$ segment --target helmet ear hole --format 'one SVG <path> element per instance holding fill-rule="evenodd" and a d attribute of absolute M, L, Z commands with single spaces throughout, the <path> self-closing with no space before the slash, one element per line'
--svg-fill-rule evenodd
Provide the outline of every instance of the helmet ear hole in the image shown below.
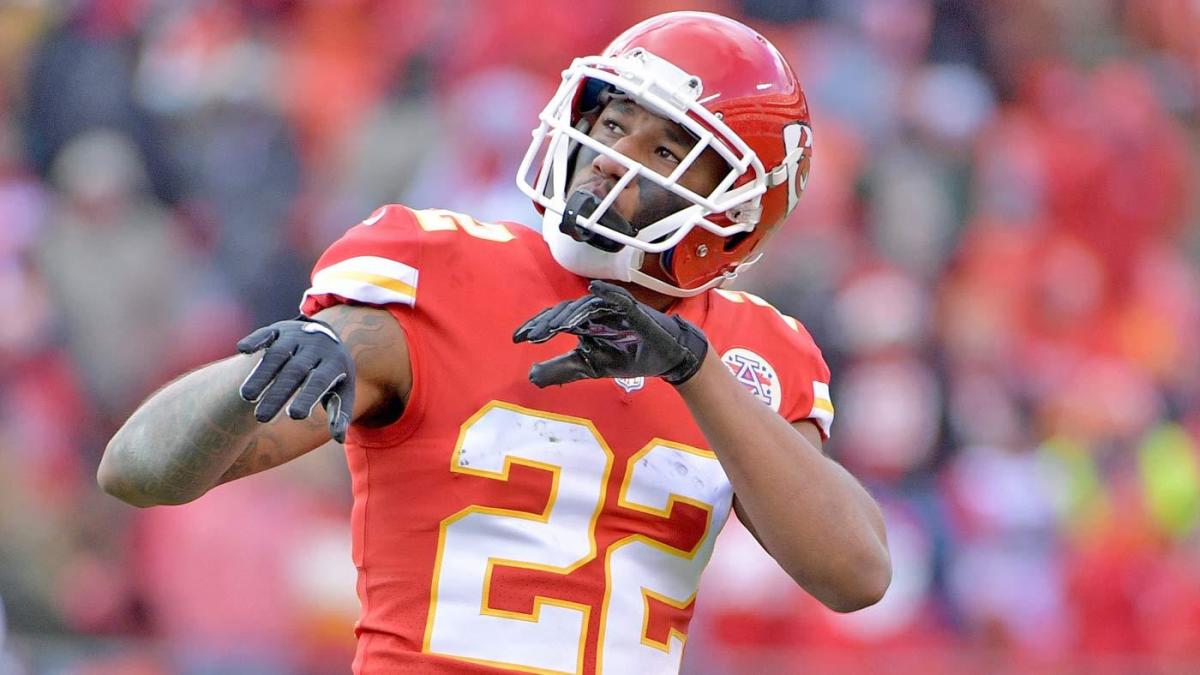
<path fill-rule="evenodd" d="M 752 234 L 748 231 L 734 234 L 726 238 L 723 245 L 723 250 L 727 253 L 733 251 Z"/>

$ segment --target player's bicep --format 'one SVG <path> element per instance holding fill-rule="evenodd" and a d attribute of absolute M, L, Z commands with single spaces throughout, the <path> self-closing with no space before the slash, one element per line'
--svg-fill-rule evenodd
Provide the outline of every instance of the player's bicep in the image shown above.
<path fill-rule="evenodd" d="M 340 336 L 354 360 L 356 381 L 353 421 L 367 422 L 401 409 L 407 400 L 412 384 L 412 370 L 406 335 L 396 319 L 387 309 L 361 305 L 338 304 L 317 312 L 314 317 L 330 324 Z"/>
<path fill-rule="evenodd" d="M 816 421 L 809 419 L 803 419 L 792 423 L 793 428 L 797 430 L 816 450 L 823 452 L 823 443 L 821 434 Z M 733 508 L 740 522 L 754 537 L 766 551 L 766 548 L 758 534 L 749 516 L 744 509 L 736 494 L 733 501 Z"/>

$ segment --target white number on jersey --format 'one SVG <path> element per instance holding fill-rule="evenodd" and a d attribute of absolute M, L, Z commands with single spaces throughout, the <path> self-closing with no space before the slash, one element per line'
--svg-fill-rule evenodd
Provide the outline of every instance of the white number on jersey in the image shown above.
<path fill-rule="evenodd" d="M 538 595 L 529 614 L 493 609 L 488 604 L 494 564 L 567 574 L 598 556 L 595 529 L 609 486 L 614 454 L 588 420 L 526 409 L 493 401 L 464 424 L 452 458 L 451 470 L 506 481 L 511 464 L 522 464 L 553 472 L 552 489 L 544 513 L 538 514 L 479 506 L 469 507 L 442 522 L 424 650 L 499 667 L 537 673 L 582 672 L 591 606 Z M 692 550 L 675 549 L 643 535 L 632 535 L 611 545 L 605 557 L 606 590 L 602 608 L 598 665 L 607 672 L 677 673 L 686 636 L 672 629 L 666 643 L 647 637 L 651 599 L 682 609 L 694 599 L 700 573 L 711 555 L 713 541 L 729 515 L 732 489 L 713 453 L 657 439 L 631 458 L 619 496 L 621 506 L 667 518 L 674 502 L 687 502 L 707 512 L 706 530 Z"/>

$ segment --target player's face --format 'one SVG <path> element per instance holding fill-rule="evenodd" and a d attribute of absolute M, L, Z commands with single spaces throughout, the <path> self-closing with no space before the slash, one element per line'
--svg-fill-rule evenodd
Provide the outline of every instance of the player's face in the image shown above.
<path fill-rule="evenodd" d="M 615 99 L 601 110 L 588 135 L 663 176 L 671 174 L 697 141 L 678 124 L 653 114 L 629 100 Z M 644 177 L 640 176 L 619 194 L 612 208 L 637 231 L 689 205 L 689 201 L 670 192 Z M 604 198 L 627 169 L 621 164 L 586 147 L 580 147 L 568 195 L 582 189 L 592 192 L 599 200 Z M 728 170 L 728 166 L 715 151 L 708 149 L 689 167 L 678 183 L 699 194 L 709 194 Z"/>

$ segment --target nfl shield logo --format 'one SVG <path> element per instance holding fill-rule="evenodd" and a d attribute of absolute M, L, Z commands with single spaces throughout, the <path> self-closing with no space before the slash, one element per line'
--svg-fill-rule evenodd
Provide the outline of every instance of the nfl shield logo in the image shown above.
<path fill-rule="evenodd" d="M 644 387 L 645 378 L 640 376 L 633 378 L 614 378 L 615 383 L 627 393 L 631 393 Z"/>

